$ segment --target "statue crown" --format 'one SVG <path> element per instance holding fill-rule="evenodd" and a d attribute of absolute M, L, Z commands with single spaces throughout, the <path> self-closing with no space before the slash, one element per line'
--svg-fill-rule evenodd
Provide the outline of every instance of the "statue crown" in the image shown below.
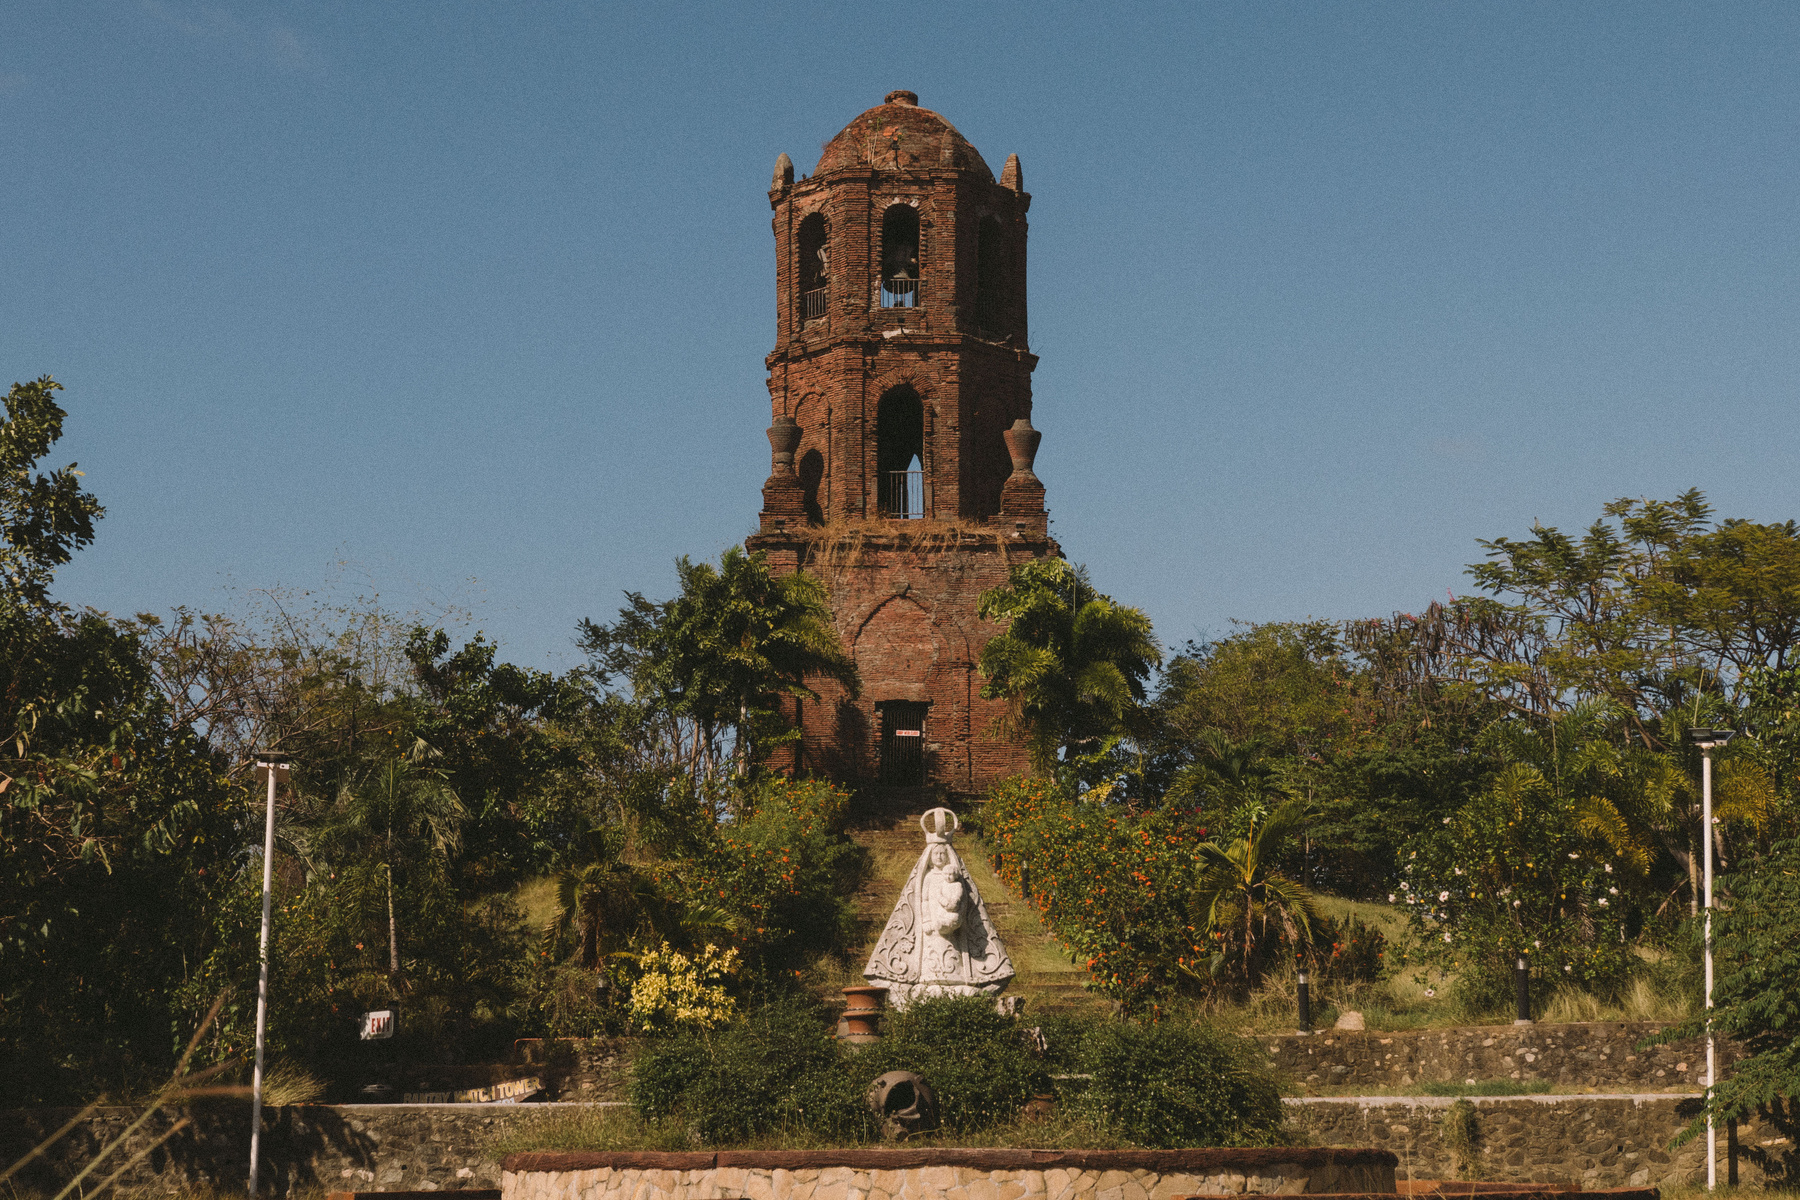
<path fill-rule="evenodd" d="M 960 829 L 960 821 L 956 814 L 948 808 L 938 807 L 930 810 L 921 816 L 920 824 L 925 833 L 927 844 L 948 844 L 952 835 Z"/>

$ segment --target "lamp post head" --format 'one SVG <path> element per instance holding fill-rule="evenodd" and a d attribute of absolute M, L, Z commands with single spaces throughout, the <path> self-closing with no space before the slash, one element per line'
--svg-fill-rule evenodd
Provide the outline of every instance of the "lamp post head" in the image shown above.
<path fill-rule="evenodd" d="M 1689 742 L 1705 752 L 1725 745 L 1737 734 L 1734 730 L 1699 727 L 1694 727 L 1687 730 L 1686 737 Z"/>
<path fill-rule="evenodd" d="M 253 757 L 256 764 L 255 777 L 259 782 L 266 782 L 272 773 L 277 783 L 285 783 L 288 778 L 290 765 L 287 754 L 270 750 L 260 750 L 253 753 Z"/>

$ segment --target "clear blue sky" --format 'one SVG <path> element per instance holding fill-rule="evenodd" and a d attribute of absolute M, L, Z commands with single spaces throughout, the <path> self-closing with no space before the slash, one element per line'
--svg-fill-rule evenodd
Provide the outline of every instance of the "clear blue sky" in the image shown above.
<path fill-rule="evenodd" d="M 773 342 L 773 254 L 765 189 L 778 152 L 810 172 L 821 144 L 891 88 L 909 88 L 956 124 L 995 167 L 1018 152 L 1032 196 L 1031 289 L 1036 411 L 1055 533 L 1107 592 L 1148 609 L 1169 644 L 1247 620 L 1378 615 L 1461 589 L 1479 538 L 1587 523 L 1610 498 L 1704 488 L 1724 516 L 1799 518 L 1800 5 L 1623 3 L 670 5 L 12 0 L 0 8 L 0 155 L 10 174 L 0 226 L 0 375 L 58 377 L 72 418 L 58 458 L 77 459 L 108 509 L 97 543 L 61 574 L 62 598 L 115 611 L 232 607 L 240 589 L 364 579 L 396 605 L 460 601 L 515 662 L 569 666 L 576 620 L 613 614 L 626 587 L 666 596 L 675 554 L 713 556 L 751 530 L 768 461 L 763 357 Z"/>

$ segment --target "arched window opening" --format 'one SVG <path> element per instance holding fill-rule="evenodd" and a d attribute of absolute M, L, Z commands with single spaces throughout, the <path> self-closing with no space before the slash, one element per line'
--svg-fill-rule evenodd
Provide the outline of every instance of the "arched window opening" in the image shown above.
<path fill-rule="evenodd" d="M 885 516 L 900 519 L 916 519 L 925 516 L 925 489 L 922 462 L 924 439 L 923 405 L 919 394 L 910 386 L 901 386 L 886 393 L 879 401 L 877 415 L 877 476 L 880 513 Z"/>
<path fill-rule="evenodd" d="M 916 308 L 920 302 L 920 266 L 919 262 L 920 228 L 918 212 L 910 204 L 894 204 L 885 211 L 882 226 L 881 286 L 881 307 Z"/>
<path fill-rule="evenodd" d="M 1002 224 L 997 218 L 990 215 L 980 220 L 977 237 L 977 272 L 976 321 L 980 327 L 991 330 L 1001 330 L 1003 306 L 1002 297 L 1004 265 Z"/>
<path fill-rule="evenodd" d="M 803 323 L 823 318 L 827 314 L 829 294 L 830 264 L 829 228 L 823 214 L 811 213 L 801 221 L 798 232 L 800 308 Z"/>
<path fill-rule="evenodd" d="M 824 461 L 819 449 L 810 449 L 801 456 L 798 473 L 803 491 L 803 503 L 810 521 L 816 524 L 824 524 L 824 518 L 819 493 L 824 473 Z"/>

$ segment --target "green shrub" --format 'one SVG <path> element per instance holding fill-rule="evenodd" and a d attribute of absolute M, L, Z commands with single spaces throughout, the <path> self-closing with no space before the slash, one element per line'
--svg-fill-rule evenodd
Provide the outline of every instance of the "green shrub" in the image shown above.
<path fill-rule="evenodd" d="M 739 1141 L 779 1130 L 803 1129 L 828 1135 L 860 1138 L 868 1135 L 870 1125 L 860 1094 L 848 1077 L 826 1013 L 801 998 L 784 998 L 755 1007 L 742 1021 L 720 1030 L 686 1032 L 650 1043 L 636 1058 L 631 1093 L 633 1105 L 644 1120 L 654 1123 L 678 1115 L 707 1143 Z"/>
<path fill-rule="evenodd" d="M 991 997 L 934 997 L 917 1003 L 904 1012 L 889 1015 L 883 1039 L 852 1059 L 855 1094 L 862 1097 L 873 1079 L 891 1070 L 911 1070 L 922 1076 L 937 1095 L 942 1125 L 951 1132 L 968 1132 L 1012 1120 L 1034 1092 L 1048 1089 L 1049 1080 L 1042 1064 L 1027 1052 L 1020 1023 L 997 1012 Z"/>
<path fill-rule="evenodd" d="M 1083 1101 L 1094 1113 L 1133 1142 L 1155 1148 L 1274 1144 L 1281 1134 L 1282 1108 L 1276 1083 L 1238 1045 L 1206 1027 L 1194 1025 L 1117 1023 L 1101 1027 L 1089 1041 L 1087 1057 L 1093 1079 Z"/>

